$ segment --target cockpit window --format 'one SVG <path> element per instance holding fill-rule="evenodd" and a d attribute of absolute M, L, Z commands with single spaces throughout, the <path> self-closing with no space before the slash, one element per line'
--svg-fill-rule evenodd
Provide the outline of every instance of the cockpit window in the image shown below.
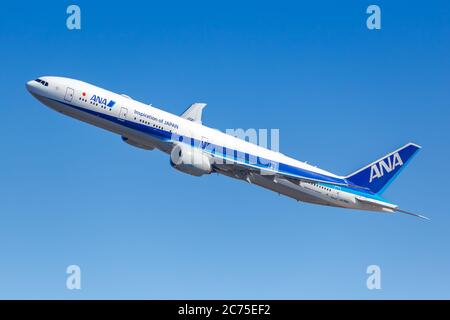
<path fill-rule="evenodd" d="M 45 86 L 48 87 L 48 82 L 45 81 L 41 79 L 38 78 L 34 80 L 39 83 L 40 83 Z"/>

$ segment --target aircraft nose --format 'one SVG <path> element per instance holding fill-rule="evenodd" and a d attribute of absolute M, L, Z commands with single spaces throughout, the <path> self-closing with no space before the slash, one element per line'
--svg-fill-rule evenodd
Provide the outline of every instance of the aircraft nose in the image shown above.
<path fill-rule="evenodd" d="M 37 82 L 35 80 L 31 80 L 27 82 L 26 85 L 27 90 L 31 93 L 33 93 L 33 91 L 36 87 Z"/>

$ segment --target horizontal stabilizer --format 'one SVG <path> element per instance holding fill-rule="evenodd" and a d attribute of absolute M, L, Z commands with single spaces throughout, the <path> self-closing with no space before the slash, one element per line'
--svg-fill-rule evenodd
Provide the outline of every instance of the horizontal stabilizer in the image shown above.
<path fill-rule="evenodd" d="M 425 216 L 418 214 L 413 213 L 399 209 L 395 209 L 396 212 L 399 212 L 414 216 L 420 218 L 427 220 L 431 220 L 431 219 Z"/>

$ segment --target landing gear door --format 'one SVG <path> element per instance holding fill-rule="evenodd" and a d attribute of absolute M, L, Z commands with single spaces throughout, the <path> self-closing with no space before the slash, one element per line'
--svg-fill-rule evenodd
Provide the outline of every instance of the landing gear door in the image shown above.
<path fill-rule="evenodd" d="M 73 89 L 69 87 L 67 87 L 65 95 L 64 100 L 70 102 L 72 101 L 74 93 L 74 89 Z"/>

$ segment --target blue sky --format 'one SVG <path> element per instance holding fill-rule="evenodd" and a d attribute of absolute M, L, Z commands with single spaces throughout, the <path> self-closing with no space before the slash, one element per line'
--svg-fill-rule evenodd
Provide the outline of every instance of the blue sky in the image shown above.
<path fill-rule="evenodd" d="M 2 121 L 0 128 L 3 137 L 0 178 L 0 298 L 178 298 L 284 298 L 367 299 L 450 298 L 450 213 L 447 205 L 449 172 L 450 56 L 450 6 L 449 2 L 377 1 L 382 11 L 382 30 L 370 32 L 365 25 L 368 1 L 318 1 L 313 3 L 248 1 L 139 2 L 81 1 L 82 30 L 70 32 L 65 26 L 67 2 L 3 3 L 0 16 Z M 199 178 L 184 175 L 170 167 L 167 154 L 136 149 L 122 143 L 120 137 L 53 112 L 33 99 L 25 89 L 25 81 L 44 75 L 57 75 L 81 79 L 179 114 L 193 101 L 207 102 L 203 123 L 216 128 L 279 128 L 281 152 L 339 174 L 346 174 L 412 140 L 424 148 L 383 195 L 408 210 L 419 212 L 433 218 L 428 222 L 402 215 L 383 215 L 303 204 L 242 182 L 215 175 Z M 82 290 L 72 291 L 65 289 L 67 265 L 78 264 L 82 271 Z M 372 264 L 380 265 L 382 290 L 366 289 L 366 267 Z"/>

